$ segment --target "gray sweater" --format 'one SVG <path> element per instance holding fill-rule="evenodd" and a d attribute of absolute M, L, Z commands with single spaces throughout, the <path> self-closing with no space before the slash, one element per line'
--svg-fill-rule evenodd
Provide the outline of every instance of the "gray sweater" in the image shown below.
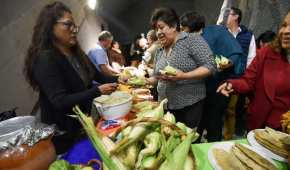
<path fill-rule="evenodd" d="M 178 38 L 175 44 L 172 48 L 172 50 L 169 56 L 165 56 L 164 49 L 161 48 L 156 54 L 154 72 L 155 75 L 160 74 L 158 70 L 164 69 L 168 64 L 184 72 L 188 72 L 193 70 L 201 66 L 208 68 L 212 73 L 215 73 L 216 67 L 212 53 L 208 45 L 204 39 L 199 35 L 194 35 L 181 32 L 178 36 Z M 170 109 L 180 109 L 198 102 L 206 97 L 205 80 L 193 80 L 184 80 L 173 82 L 158 81 L 157 92 L 158 90 L 159 99 L 168 98 L 168 103 L 167 107 Z"/>

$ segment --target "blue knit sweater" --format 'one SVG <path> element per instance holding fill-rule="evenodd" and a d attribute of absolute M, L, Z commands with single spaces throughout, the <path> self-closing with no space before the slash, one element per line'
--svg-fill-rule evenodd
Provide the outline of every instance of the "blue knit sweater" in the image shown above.
<path fill-rule="evenodd" d="M 209 25 L 211 26 L 206 26 L 203 30 L 202 37 L 206 40 L 214 54 L 215 55 L 222 55 L 230 59 L 234 66 L 232 69 L 226 70 L 222 72 L 220 72 L 211 77 L 207 80 L 207 92 L 210 93 L 215 92 L 216 89 L 221 82 L 231 77 L 242 74 L 243 70 L 241 63 L 243 52 L 241 47 L 237 40 L 233 37 L 231 33 L 223 26 L 215 25 Z"/>
<path fill-rule="evenodd" d="M 252 32 L 248 30 L 245 26 L 241 25 L 240 24 L 241 32 L 238 33 L 236 38 L 242 48 L 243 52 L 243 56 L 241 62 L 241 66 L 243 69 L 243 74 L 245 70 L 247 65 L 247 60 L 249 48 L 252 37 Z"/>

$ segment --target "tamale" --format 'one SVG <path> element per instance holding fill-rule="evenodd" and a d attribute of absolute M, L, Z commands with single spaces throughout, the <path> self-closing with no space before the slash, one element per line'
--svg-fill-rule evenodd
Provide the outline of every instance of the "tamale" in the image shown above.
<path fill-rule="evenodd" d="M 246 165 L 247 167 L 247 169 L 258 170 L 265 170 L 265 168 L 261 166 L 254 161 L 243 153 L 242 151 L 235 146 L 234 145 L 231 149 L 232 153 L 233 151 L 234 156 L 235 156 L 244 164 L 242 165 Z"/>
<path fill-rule="evenodd" d="M 287 134 L 279 131 L 277 131 L 271 128 L 267 127 L 264 129 L 274 138 L 278 140 L 282 139 L 288 136 L 290 136 L 290 135 Z"/>
<path fill-rule="evenodd" d="M 212 151 L 214 156 L 217 161 L 218 165 L 220 166 L 222 170 L 246 170 L 246 169 L 242 163 L 232 154 L 222 149 L 220 149 L 214 148 Z"/>
<path fill-rule="evenodd" d="M 246 147 L 241 144 L 235 144 L 235 148 L 236 147 L 248 157 L 250 158 L 258 164 L 263 167 L 267 170 L 275 170 L 277 169 L 275 165 L 274 165 L 266 159 L 261 156 L 255 152 L 250 149 Z"/>
<path fill-rule="evenodd" d="M 266 148 L 270 150 L 274 153 L 281 156 L 281 157 L 288 158 L 289 153 L 282 142 L 272 137 L 267 131 L 263 130 L 254 130 L 255 138 L 259 144 L 260 144 Z"/>

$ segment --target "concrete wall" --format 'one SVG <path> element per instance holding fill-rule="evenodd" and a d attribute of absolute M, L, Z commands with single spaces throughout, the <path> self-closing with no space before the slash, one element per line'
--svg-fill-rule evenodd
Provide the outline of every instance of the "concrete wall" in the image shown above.
<path fill-rule="evenodd" d="M 24 79 L 23 72 L 22 73 L 24 57 L 32 36 L 32 31 L 37 17 L 42 7 L 53 0 L 2 0 L 0 10 L 0 57 L 1 55 L 0 64 L 0 112 L 16 106 L 19 107 L 18 114 L 28 114 L 31 110 L 37 98 L 37 94 L 33 92 Z M 94 11 L 90 11 L 85 8 L 86 0 L 61 0 L 69 6 L 73 13 L 76 24 L 82 24 L 78 38 L 81 45 L 85 51 L 89 50 L 97 40 L 96 36 L 100 30 L 100 19 L 96 17 Z"/>
<path fill-rule="evenodd" d="M 232 6 L 240 8 L 243 14 L 241 24 L 245 25 L 246 26 L 253 31 L 256 37 L 257 37 L 262 33 L 267 30 L 271 30 L 275 32 L 277 32 L 277 30 L 283 19 L 290 10 L 290 0 L 223 0 L 229 4 L 228 6 L 230 7 Z M 210 0 L 206 0 L 202 2 L 206 3 L 205 4 L 209 3 Z M 208 5 L 211 6 L 213 5 Z"/>
<path fill-rule="evenodd" d="M 267 30 L 271 30 L 275 32 L 276 32 L 283 19 L 290 10 L 290 0 L 238 0 L 235 5 L 241 9 L 244 14 L 244 18 L 242 20 L 242 24 L 243 24 L 249 27 L 255 33 L 256 37 L 260 35 L 263 32 Z"/>
<path fill-rule="evenodd" d="M 222 7 L 223 0 L 214 0 L 216 1 L 208 0 L 194 0 L 194 11 L 198 12 L 199 13 L 204 16 L 205 16 L 207 25 L 212 24 L 216 24 L 220 11 L 221 5 Z"/>
<path fill-rule="evenodd" d="M 117 40 L 124 44 L 130 43 L 135 35 L 142 32 L 146 32 L 149 28 L 150 15 L 154 8 L 161 7 L 170 7 L 175 9 L 180 16 L 184 12 L 190 10 L 196 11 L 205 16 L 207 24 L 215 24 L 219 15 L 223 0 L 151 0 L 147 0 L 141 1 L 135 0 L 128 1 L 130 0 L 119 0 L 117 5 L 113 4 L 113 0 L 102 0 L 108 3 L 97 12 L 109 23 L 109 28 L 115 36 Z M 243 14 L 242 24 L 243 24 L 250 28 L 254 32 L 256 36 L 267 30 L 271 30 L 276 31 L 283 18 L 290 9 L 290 0 L 229 0 L 233 6 L 238 7 L 242 10 Z M 122 2 L 124 2 L 122 6 Z"/>
<path fill-rule="evenodd" d="M 109 29 L 114 35 L 117 40 L 124 44 L 130 43 L 133 39 L 135 35 L 143 32 L 146 33 L 150 28 L 150 20 L 151 14 L 155 8 L 162 7 L 170 7 L 176 10 L 179 15 L 186 11 L 194 9 L 194 0 L 144 0 L 142 1 L 135 1 L 130 5 L 126 5 L 124 10 L 120 10 L 118 14 L 113 14 L 105 8 L 101 9 L 98 11 L 103 18 L 109 23 Z"/>

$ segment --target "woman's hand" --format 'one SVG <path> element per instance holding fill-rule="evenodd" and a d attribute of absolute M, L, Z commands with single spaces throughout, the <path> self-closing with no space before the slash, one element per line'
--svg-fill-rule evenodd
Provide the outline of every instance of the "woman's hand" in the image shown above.
<path fill-rule="evenodd" d="M 232 84 L 228 82 L 226 82 L 224 83 L 218 87 L 217 91 L 215 92 L 220 93 L 228 97 L 230 93 L 232 93 L 234 91 L 232 87 Z"/>
<path fill-rule="evenodd" d="M 103 84 L 99 86 L 98 87 L 102 95 L 103 94 L 109 94 L 116 90 L 116 89 L 118 85 L 117 83 L 109 83 L 107 84 Z"/>

